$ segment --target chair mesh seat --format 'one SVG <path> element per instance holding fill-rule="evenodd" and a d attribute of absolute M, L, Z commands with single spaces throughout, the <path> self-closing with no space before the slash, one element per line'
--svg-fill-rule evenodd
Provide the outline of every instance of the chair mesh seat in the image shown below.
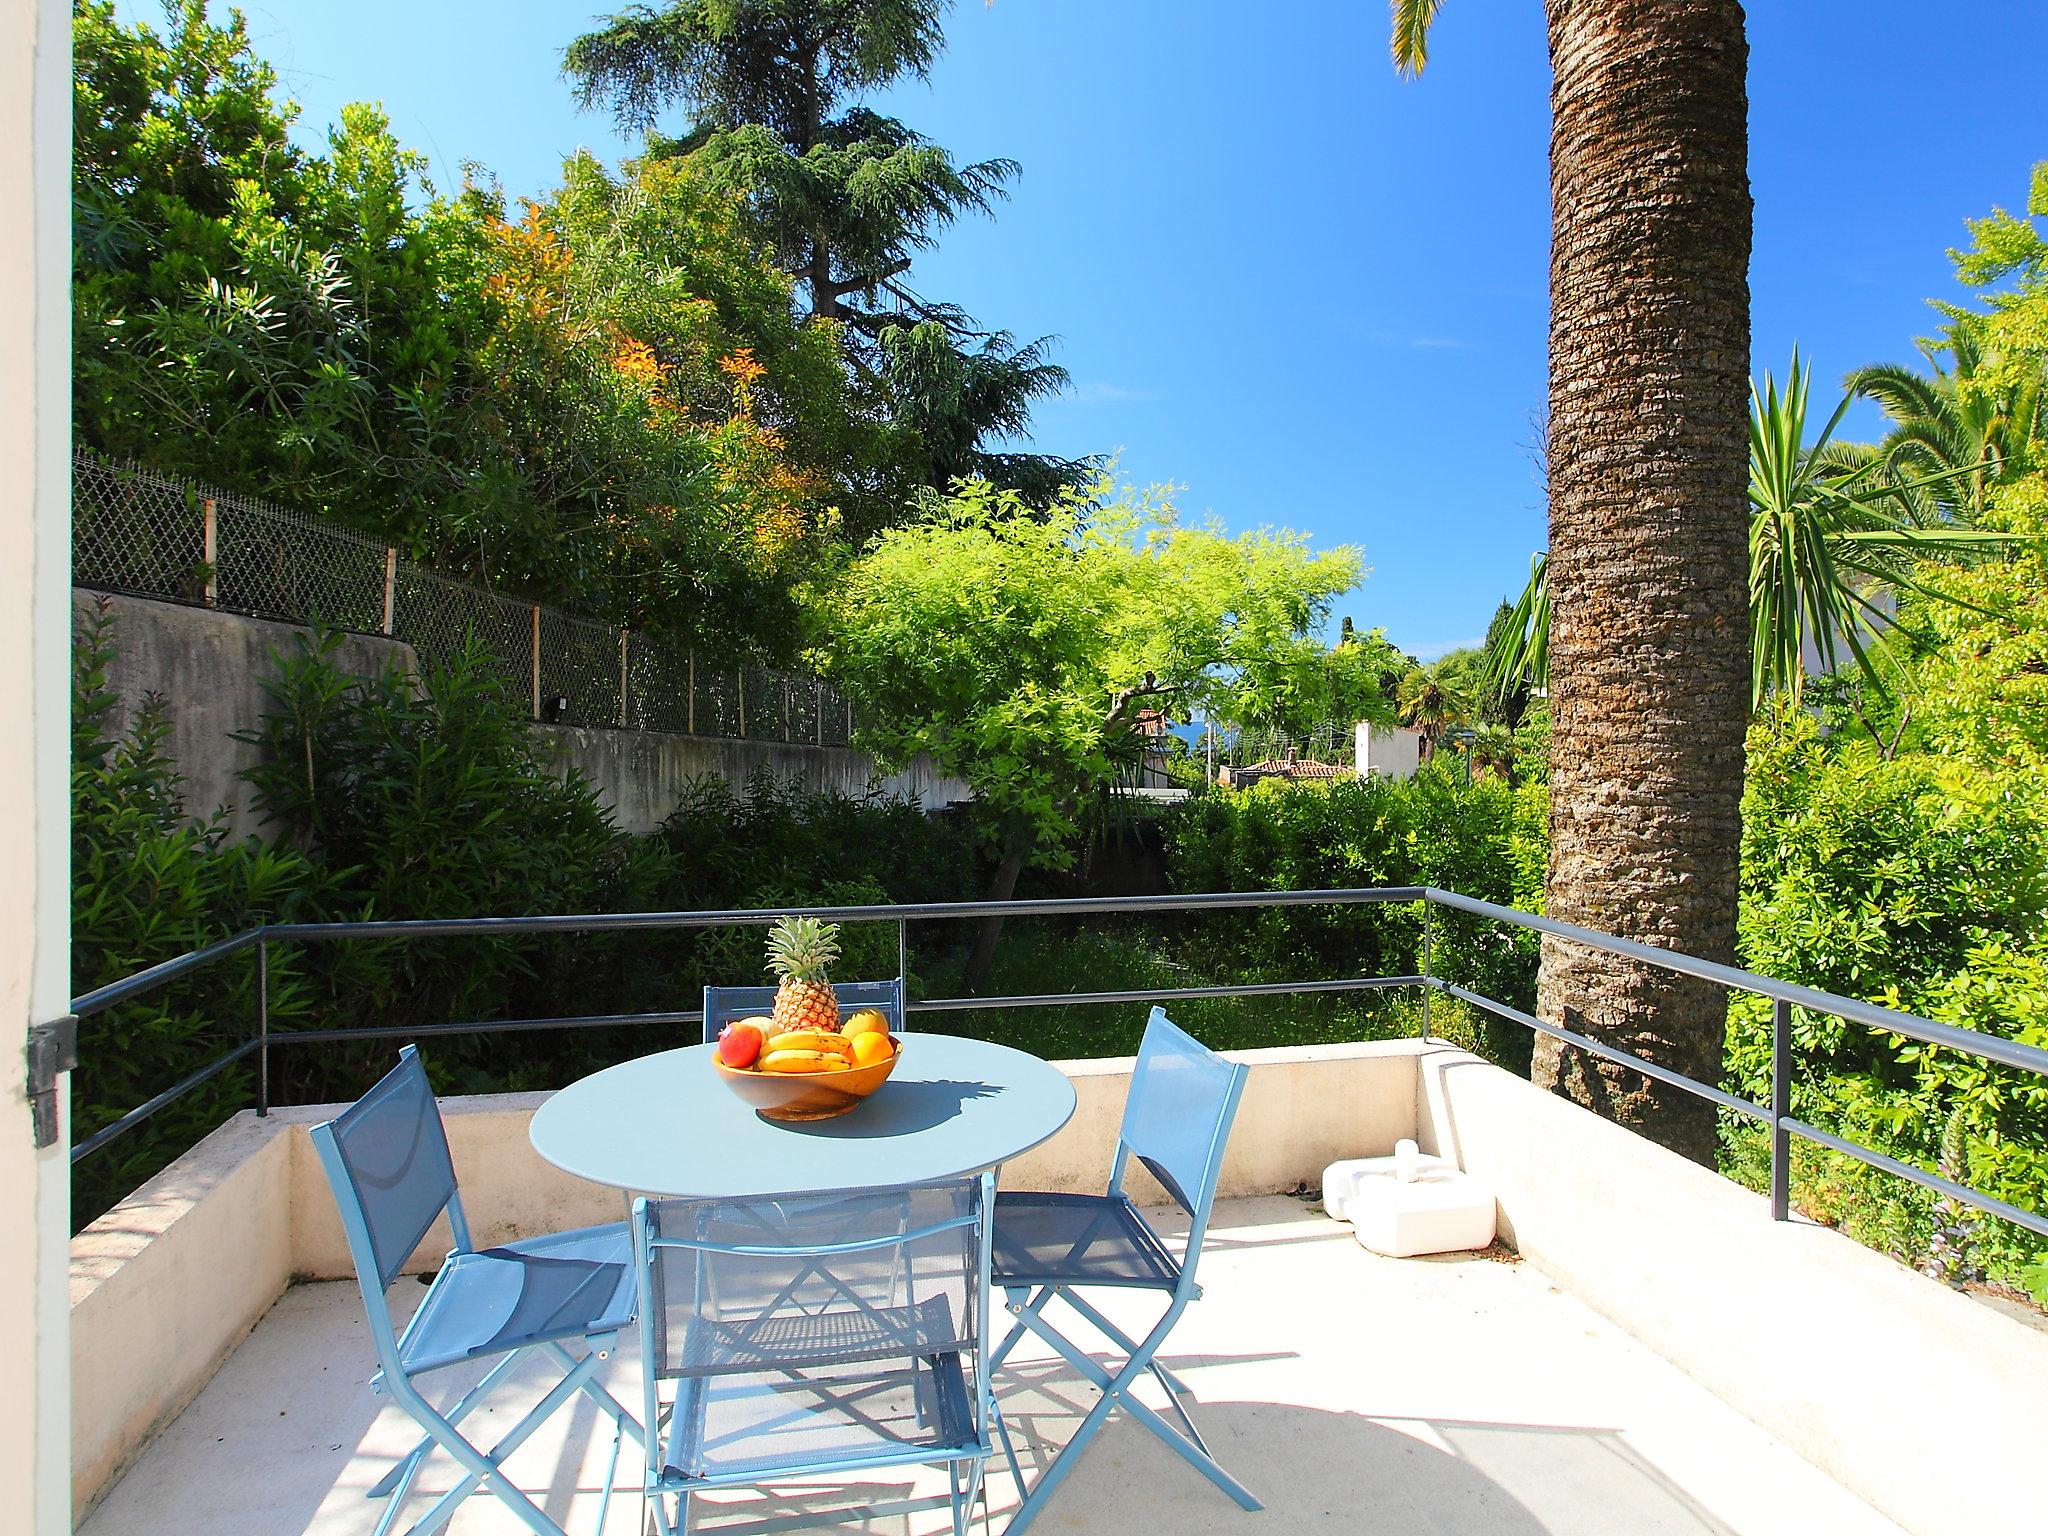
<path fill-rule="evenodd" d="M 993 1243 L 994 1280 L 997 1285 L 1099 1285 L 1171 1290 L 1179 1280 L 1180 1267 L 1128 1200 L 1121 1197 L 1043 1192 L 1001 1192 L 996 1198 Z"/>
<path fill-rule="evenodd" d="M 908 1358 L 957 1349 L 959 1333 L 944 1296 L 933 1296 L 911 1307 L 833 1306 L 812 1313 L 790 1306 L 766 1316 L 747 1316 L 729 1320 L 703 1318 L 688 1330 L 675 1369 L 682 1374 L 721 1374 L 737 1370 L 779 1369 L 824 1359 L 839 1363 Z"/>
<path fill-rule="evenodd" d="M 873 1462 L 900 1453 L 904 1462 L 952 1450 L 974 1455 L 976 1431 L 962 1356 L 948 1354 L 856 1370 L 812 1371 L 796 1376 L 776 1371 L 681 1380 L 664 1453 L 664 1476 L 684 1482 L 714 1482 L 727 1475 L 755 1481 L 782 1471 L 828 1472 L 836 1462 Z"/>
<path fill-rule="evenodd" d="M 578 1338 L 623 1328 L 635 1317 L 637 1287 L 629 1234 L 623 1223 L 553 1234 L 500 1247 L 452 1255 L 440 1271 L 405 1336 L 401 1356 L 407 1373 L 418 1373 L 544 1341 Z"/>

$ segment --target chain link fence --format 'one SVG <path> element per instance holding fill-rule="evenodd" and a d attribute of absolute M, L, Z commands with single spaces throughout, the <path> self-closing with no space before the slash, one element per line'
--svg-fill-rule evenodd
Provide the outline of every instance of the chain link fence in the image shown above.
<path fill-rule="evenodd" d="M 445 664 L 472 636 L 491 657 L 516 697 L 527 700 L 535 718 L 550 723 L 835 746 L 849 745 L 854 721 L 845 700 L 814 675 L 708 662 L 686 647 L 622 630 L 573 612 L 517 600 L 417 567 L 374 539 L 286 507 L 79 454 L 73 460 L 73 584 L 296 623 L 313 622 L 392 638 L 411 646 L 422 669 Z"/>

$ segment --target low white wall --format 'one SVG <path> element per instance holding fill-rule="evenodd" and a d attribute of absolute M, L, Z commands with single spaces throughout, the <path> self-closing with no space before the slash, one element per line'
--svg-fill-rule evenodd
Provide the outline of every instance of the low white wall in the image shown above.
<path fill-rule="evenodd" d="M 80 1515 L 154 1433 L 183 1409 L 274 1303 L 293 1275 L 292 1139 L 283 1124 L 238 1115 L 72 1240 L 70 1258 L 72 1505 Z"/>
<path fill-rule="evenodd" d="M 2021 1530 L 2039 1498 L 2021 1492 L 2048 1443 L 2048 1334 L 1978 1303 L 1809 1221 L 1773 1222 L 1765 1199 L 1507 1072 L 1447 1046 L 1419 1056 L 1417 1127 L 1422 1144 L 1495 1185 L 1505 1237 L 1534 1264 L 1895 1521 L 1922 1536 L 1988 1536 Z"/>

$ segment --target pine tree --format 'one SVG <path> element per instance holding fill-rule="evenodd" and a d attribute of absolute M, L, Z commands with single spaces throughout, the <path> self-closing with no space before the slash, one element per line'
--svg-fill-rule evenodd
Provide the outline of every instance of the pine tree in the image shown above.
<path fill-rule="evenodd" d="M 843 324 L 849 359 L 885 397 L 891 413 L 923 446 L 910 470 L 919 482 L 942 490 L 956 478 L 982 477 L 1040 500 L 1078 479 L 1086 465 L 1046 455 L 1000 451 L 1000 441 L 1025 434 L 1031 402 L 1066 387 L 1066 371 L 1047 361 L 1049 337 L 1020 346 L 1007 332 L 981 330 L 957 307 L 924 299 L 907 282 L 914 256 L 964 213 L 990 213 L 1020 168 L 1008 159 L 963 164 L 901 122 L 862 105 L 865 96 L 904 78 L 925 79 L 944 44 L 940 20 L 950 0 L 676 0 L 660 9 L 635 5 L 569 44 L 564 67 L 584 108 L 606 107 L 627 131 L 652 131 L 672 105 L 689 114 L 678 136 L 650 138 L 650 152 L 684 155 L 748 199 L 782 266 L 805 288 L 813 316 Z"/>

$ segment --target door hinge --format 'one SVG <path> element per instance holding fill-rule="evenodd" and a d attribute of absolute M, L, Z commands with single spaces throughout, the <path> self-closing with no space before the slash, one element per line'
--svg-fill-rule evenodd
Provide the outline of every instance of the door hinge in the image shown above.
<path fill-rule="evenodd" d="M 60 1135 L 57 1088 L 59 1076 L 77 1068 L 78 1018 L 71 1014 L 55 1020 L 30 1027 L 27 1045 L 27 1089 L 31 1105 L 36 1148 L 46 1148 L 56 1143 Z"/>

